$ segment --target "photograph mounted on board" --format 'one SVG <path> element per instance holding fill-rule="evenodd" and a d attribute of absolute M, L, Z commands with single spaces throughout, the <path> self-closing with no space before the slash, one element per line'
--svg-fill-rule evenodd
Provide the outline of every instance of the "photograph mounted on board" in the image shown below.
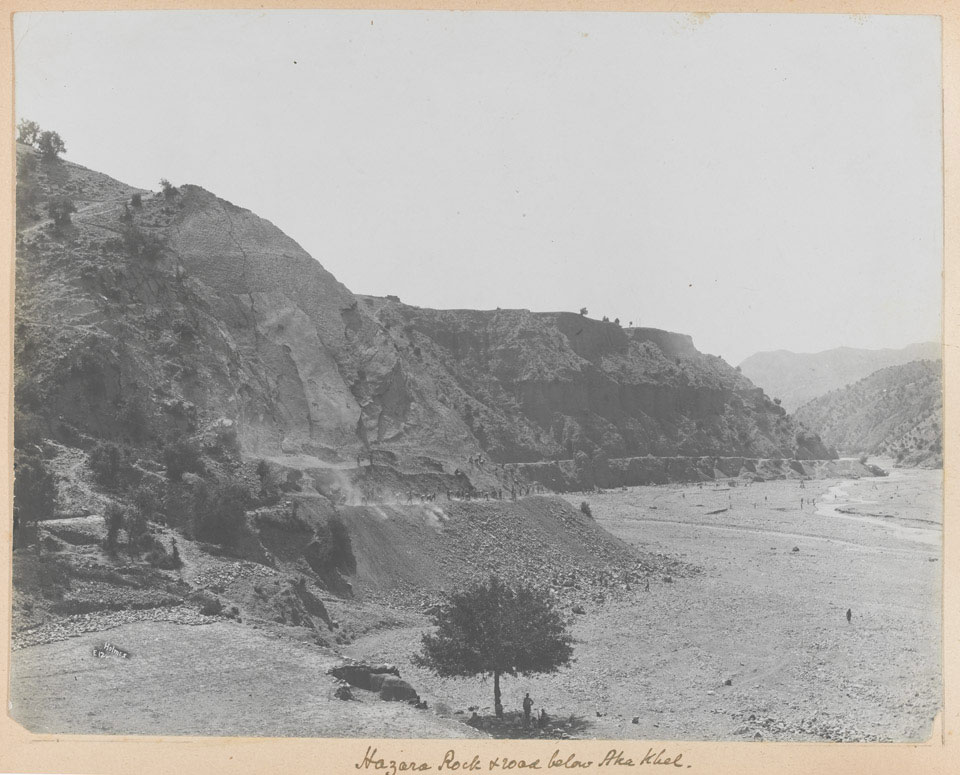
<path fill-rule="evenodd" d="M 941 359 L 943 212 L 940 18 L 932 16 L 304 11 L 27 12 L 15 14 L 16 217 L 10 717 L 32 733 L 189 736 L 872 742 L 927 741 L 942 708 L 941 629 L 943 437 Z"/>

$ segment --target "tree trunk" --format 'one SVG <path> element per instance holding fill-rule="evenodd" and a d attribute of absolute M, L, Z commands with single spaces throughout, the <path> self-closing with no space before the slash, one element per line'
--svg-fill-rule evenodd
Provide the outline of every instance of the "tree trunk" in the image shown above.
<path fill-rule="evenodd" d="M 501 701 L 500 678 L 500 672 L 495 670 L 494 673 L 494 685 L 495 713 L 498 719 L 503 717 L 503 707 Z"/>

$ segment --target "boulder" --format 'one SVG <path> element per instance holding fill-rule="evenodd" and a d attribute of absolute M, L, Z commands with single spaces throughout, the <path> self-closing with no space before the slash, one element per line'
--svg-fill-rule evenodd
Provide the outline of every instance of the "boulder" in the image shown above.
<path fill-rule="evenodd" d="M 380 691 L 380 699 L 388 701 L 406 701 L 413 700 L 418 701 L 419 697 L 416 691 L 410 684 L 403 680 L 394 676 L 388 676 L 383 680 Z"/>
<path fill-rule="evenodd" d="M 351 663 L 331 668 L 328 673 L 341 680 L 345 681 L 355 687 L 368 690 L 379 691 L 381 687 L 382 679 L 374 679 L 374 676 L 392 675 L 399 678 L 399 671 L 396 666 L 388 664 Z"/>

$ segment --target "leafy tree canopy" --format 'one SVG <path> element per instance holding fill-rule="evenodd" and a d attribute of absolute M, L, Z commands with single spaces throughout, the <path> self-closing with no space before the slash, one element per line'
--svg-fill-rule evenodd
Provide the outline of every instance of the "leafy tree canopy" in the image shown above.
<path fill-rule="evenodd" d="M 22 119 L 17 126 L 17 141 L 31 146 L 36 143 L 41 130 L 37 122 L 25 119 Z"/>
<path fill-rule="evenodd" d="M 67 150 L 64 142 L 58 133 L 54 131 L 47 130 L 40 133 L 36 141 L 36 145 L 42 158 L 49 160 L 56 159 Z"/>
<path fill-rule="evenodd" d="M 458 676 L 493 675 L 495 705 L 498 715 L 502 714 L 499 681 L 501 673 L 513 676 L 552 672 L 569 663 L 572 655 L 572 639 L 560 614 L 546 593 L 525 585 L 511 586 L 492 576 L 488 581 L 477 584 L 465 591 L 451 594 L 434 617 L 437 632 L 423 635 L 422 652 L 413 657 L 416 664 L 434 670 L 438 675 L 447 677 Z"/>

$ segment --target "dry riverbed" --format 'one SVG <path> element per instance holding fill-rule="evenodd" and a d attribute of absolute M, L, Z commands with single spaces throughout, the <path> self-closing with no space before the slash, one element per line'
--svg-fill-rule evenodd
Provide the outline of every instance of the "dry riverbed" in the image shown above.
<path fill-rule="evenodd" d="M 576 662 L 557 674 L 504 680 L 506 707 L 518 707 L 525 691 L 550 715 L 580 717 L 587 726 L 580 736 L 603 738 L 663 738 L 721 740 L 925 740 L 940 706 L 940 470 L 893 470 L 888 478 L 836 481 L 780 481 L 742 485 L 667 485 L 587 496 L 596 520 L 613 534 L 649 550 L 673 554 L 704 569 L 698 576 L 651 583 L 650 591 L 636 590 L 632 599 L 596 603 L 574 619 Z M 370 634 L 349 647 L 353 656 L 396 660 L 426 698 L 453 712 L 479 705 L 481 714 L 492 709 L 492 687 L 478 680 L 439 679 L 414 667 L 404 657 L 417 649 L 419 630 L 413 627 Z M 569 496 L 578 505 L 585 497 Z"/>

